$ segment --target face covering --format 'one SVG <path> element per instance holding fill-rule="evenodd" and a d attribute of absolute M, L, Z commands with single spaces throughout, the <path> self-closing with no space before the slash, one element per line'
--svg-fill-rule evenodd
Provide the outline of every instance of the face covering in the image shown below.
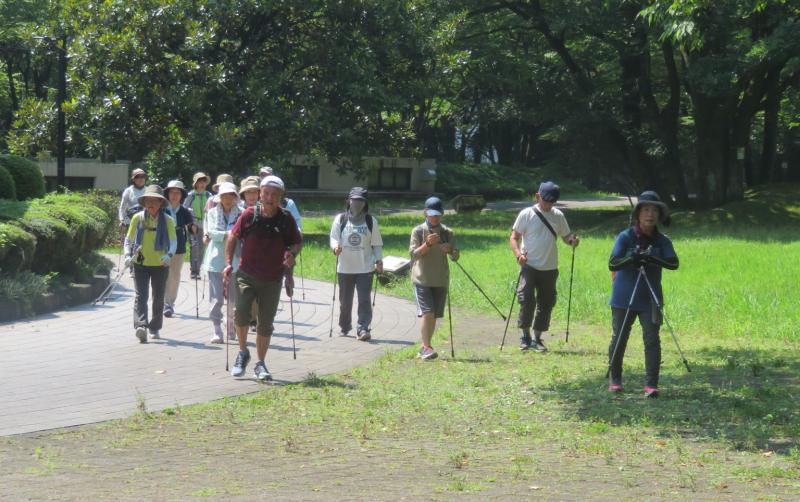
<path fill-rule="evenodd" d="M 350 201 L 350 212 L 352 216 L 360 215 L 364 210 L 366 204 L 364 200 L 360 199 L 354 199 Z"/>

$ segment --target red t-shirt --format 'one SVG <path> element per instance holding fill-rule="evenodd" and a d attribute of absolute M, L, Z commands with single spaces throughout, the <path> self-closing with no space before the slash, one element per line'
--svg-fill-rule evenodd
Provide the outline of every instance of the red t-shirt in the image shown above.
<path fill-rule="evenodd" d="M 285 269 L 283 265 L 285 252 L 289 247 L 302 242 L 302 238 L 292 217 L 286 210 L 280 209 L 277 215 L 271 218 L 266 218 L 262 213 L 256 225 L 253 224 L 254 216 L 254 207 L 248 207 L 238 219 L 232 230 L 233 234 L 242 240 L 241 261 L 239 267 L 244 273 L 260 281 L 277 281 L 282 279 Z"/>

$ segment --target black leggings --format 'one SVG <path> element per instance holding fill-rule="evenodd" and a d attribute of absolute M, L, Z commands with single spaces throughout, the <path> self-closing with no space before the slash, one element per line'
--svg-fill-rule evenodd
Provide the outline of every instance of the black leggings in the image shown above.
<path fill-rule="evenodd" d="M 621 337 L 615 358 L 611 363 L 611 384 L 622 384 L 622 362 L 633 323 L 637 315 L 642 328 L 645 357 L 646 385 L 652 387 L 658 387 L 661 358 L 661 347 L 659 334 L 661 321 L 659 316 L 654 314 L 651 308 L 644 311 L 630 311 L 624 329 L 621 329 L 626 309 L 612 307 L 612 324 L 613 334 L 609 349 L 609 360 L 612 356 L 621 330 Z"/>

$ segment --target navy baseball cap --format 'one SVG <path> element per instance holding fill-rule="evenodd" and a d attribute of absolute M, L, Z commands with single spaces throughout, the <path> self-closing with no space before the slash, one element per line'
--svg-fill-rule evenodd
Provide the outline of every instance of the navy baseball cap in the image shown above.
<path fill-rule="evenodd" d="M 538 192 L 542 200 L 549 202 L 555 202 L 559 199 L 560 195 L 560 187 L 556 184 L 551 181 L 546 181 L 541 183 L 539 187 Z"/>
<path fill-rule="evenodd" d="M 428 215 L 433 216 L 440 216 L 443 214 L 444 210 L 442 201 L 437 197 L 429 197 L 425 202 L 425 209 Z"/>

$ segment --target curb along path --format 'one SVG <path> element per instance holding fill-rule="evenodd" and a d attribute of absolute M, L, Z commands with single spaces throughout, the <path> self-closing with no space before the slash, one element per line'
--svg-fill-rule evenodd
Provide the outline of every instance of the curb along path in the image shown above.
<path fill-rule="evenodd" d="M 126 417 L 136 412 L 142 404 L 150 411 L 208 401 L 224 397 L 254 392 L 263 387 L 253 376 L 254 359 L 249 364 L 244 378 L 236 379 L 225 371 L 225 345 L 209 345 L 212 332 L 207 300 L 200 300 L 200 319 L 195 318 L 195 286 L 185 264 L 174 316 L 165 320 L 160 339 L 141 345 L 133 334 L 133 281 L 127 274 L 105 305 L 85 305 L 23 321 L 0 324 L 0 436 L 26 433 Z M 358 341 L 352 336 L 338 337 L 338 291 L 333 337 L 329 338 L 332 284 L 305 279 L 305 301 L 299 278 L 295 276 L 294 315 L 298 359 L 293 361 L 289 301 L 284 290 L 275 323 L 275 329 L 266 361 L 276 383 L 300 382 L 311 373 L 321 375 L 339 372 L 367 363 L 388 351 L 411 345 L 419 338 L 415 308 L 411 302 L 378 293 L 372 326 L 373 340 L 368 343 Z M 234 341 L 229 348 L 231 368 L 239 346 Z M 247 336 L 251 354 L 255 357 L 255 332 Z"/>

